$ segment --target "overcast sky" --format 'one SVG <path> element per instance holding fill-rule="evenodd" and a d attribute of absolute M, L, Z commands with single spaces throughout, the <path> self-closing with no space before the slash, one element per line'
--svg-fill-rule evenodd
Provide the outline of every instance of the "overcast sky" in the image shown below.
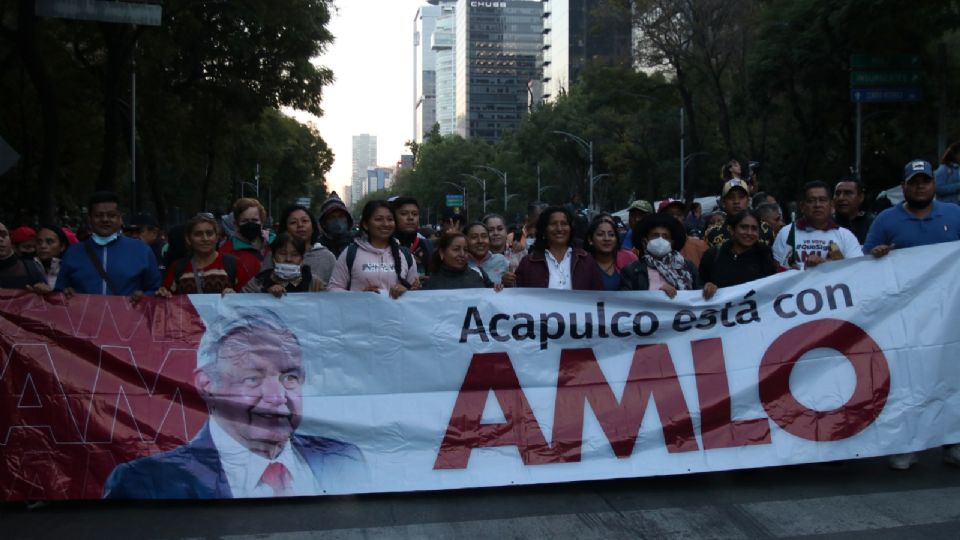
<path fill-rule="evenodd" d="M 423 0 L 336 0 L 337 11 L 333 15 L 330 28 L 336 40 L 326 53 L 317 59 L 319 63 L 332 69 L 336 78 L 332 85 L 325 88 L 322 104 L 325 114 L 320 120 L 310 115 L 296 114 L 301 121 L 314 121 L 323 138 L 335 153 L 335 163 L 327 178 L 327 190 L 335 190 L 343 197 L 344 187 L 350 183 L 353 135 L 365 133 L 378 137 L 378 164 L 393 167 L 406 150 L 403 143 L 412 138 L 413 128 L 413 47 L 413 21 L 418 7 L 427 3 Z"/>

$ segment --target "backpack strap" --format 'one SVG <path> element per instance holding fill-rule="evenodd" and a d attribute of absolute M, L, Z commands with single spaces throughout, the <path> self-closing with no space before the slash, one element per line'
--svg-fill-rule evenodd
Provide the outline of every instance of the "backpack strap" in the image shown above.
<path fill-rule="evenodd" d="M 395 270 L 399 283 L 409 290 L 413 286 L 403 278 L 403 271 L 400 259 L 400 254 L 402 253 L 407 264 L 407 268 L 412 268 L 413 259 L 409 250 L 402 246 L 395 240 L 390 242 L 390 246 L 395 265 Z"/>
<path fill-rule="evenodd" d="M 355 242 L 351 242 L 347 247 L 346 264 L 348 276 L 347 277 L 347 284 L 346 288 L 349 292 L 351 290 L 352 278 L 352 268 L 355 261 L 357 252 L 358 246 Z"/>
<path fill-rule="evenodd" d="M 223 263 L 224 269 L 227 275 L 230 282 L 232 288 L 236 287 L 236 279 L 237 261 L 235 256 L 230 254 L 222 254 L 223 259 Z"/>
<path fill-rule="evenodd" d="M 92 246 L 92 240 L 88 240 L 84 242 L 84 248 L 86 255 L 105 284 L 110 294 L 118 294 L 117 291 L 96 254 Z M 104 250 L 107 249 L 105 245 Z"/>

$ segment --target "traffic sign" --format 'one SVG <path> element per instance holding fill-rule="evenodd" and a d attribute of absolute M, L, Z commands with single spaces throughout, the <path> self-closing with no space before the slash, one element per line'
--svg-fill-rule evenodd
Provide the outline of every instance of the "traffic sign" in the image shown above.
<path fill-rule="evenodd" d="M 299 206 L 309 207 L 312 201 L 312 197 L 301 197 L 296 200 L 295 204 Z"/>
<path fill-rule="evenodd" d="M 0 137 L 0 175 L 5 173 L 19 160 L 20 155 Z"/>
<path fill-rule="evenodd" d="M 113 23 L 132 24 L 146 26 L 160 26 L 162 18 L 162 8 L 160 0 L 140 0 L 136 2 L 130 2 L 111 0 L 36 0 L 35 7 L 35 15 L 40 16 Z"/>
<path fill-rule="evenodd" d="M 857 70 L 907 69 L 919 69 L 921 65 L 920 55 L 914 54 L 878 55 L 866 54 L 853 54 L 850 58 L 850 68 Z"/>
<path fill-rule="evenodd" d="M 464 207 L 464 195 L 456 195 L 446 194 L 446 206 L 451 208 L 456 207 Z"/>
<path fill-rule="evenodd" d="M 852 102 L 857 103 L 882 102 L 880 103 L 907 102 L 917 102 L 922 100 L 922 91 L 918 88 L 907 87 L 905 88 L 852 88 L 850 91 L 850 98 Z"/>
<path fill-rule="evenodd" d="M 922 72 L 918 71 L 855 71 L 850 73 L 850 83 L 852 87 L 900 86 L 919 86 L 922 81 Z"/>

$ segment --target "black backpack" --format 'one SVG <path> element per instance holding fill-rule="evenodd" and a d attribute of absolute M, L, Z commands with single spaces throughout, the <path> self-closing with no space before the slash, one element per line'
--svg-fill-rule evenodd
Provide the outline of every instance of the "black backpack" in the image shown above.
<path fill-rule="evenodd" d="M 411 268 L 413 264 L 413 259 L 412 255 L 408 249 L 402 246 L 395 240 L 391 239 L 390 244 L 391 252 L 395 265 L 395 270 L 399 283 L 408 289 L 412 288 L 411 284 L 402 277 L 402 270 L 399 259 L 401 252 L 407 264 L 407 268 Z M 358 246 L 354 241 L 347 247 L 346 266 L 348 274 L 348 279 L 346 288 L 349 292 L 352 282 L 352 268 L 357 254 Z"/>

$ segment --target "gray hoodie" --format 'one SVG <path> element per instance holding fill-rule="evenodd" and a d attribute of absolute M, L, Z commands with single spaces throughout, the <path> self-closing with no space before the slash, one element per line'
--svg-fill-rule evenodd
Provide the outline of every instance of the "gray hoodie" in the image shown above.
<path fill-rule="evenodd" d="M 358 247 L 352 268 L 348 269 L 346 260 L 350 249 L 344 249 L 337 261 L 327 289 L 334 291 L 363 291 L 370 286 L 374 286 L 380 290 L 387 290 L 398 282 L 395 264 L 390 247 L 379 249 L 374 247 L 365 239 L 357 239 L 356 243 Z M 417 269 L 415 260 L 408 268 L 406 258 L 400 255 L 401 274 L 406 281 L 412 284 L 417 278 Z"/>

